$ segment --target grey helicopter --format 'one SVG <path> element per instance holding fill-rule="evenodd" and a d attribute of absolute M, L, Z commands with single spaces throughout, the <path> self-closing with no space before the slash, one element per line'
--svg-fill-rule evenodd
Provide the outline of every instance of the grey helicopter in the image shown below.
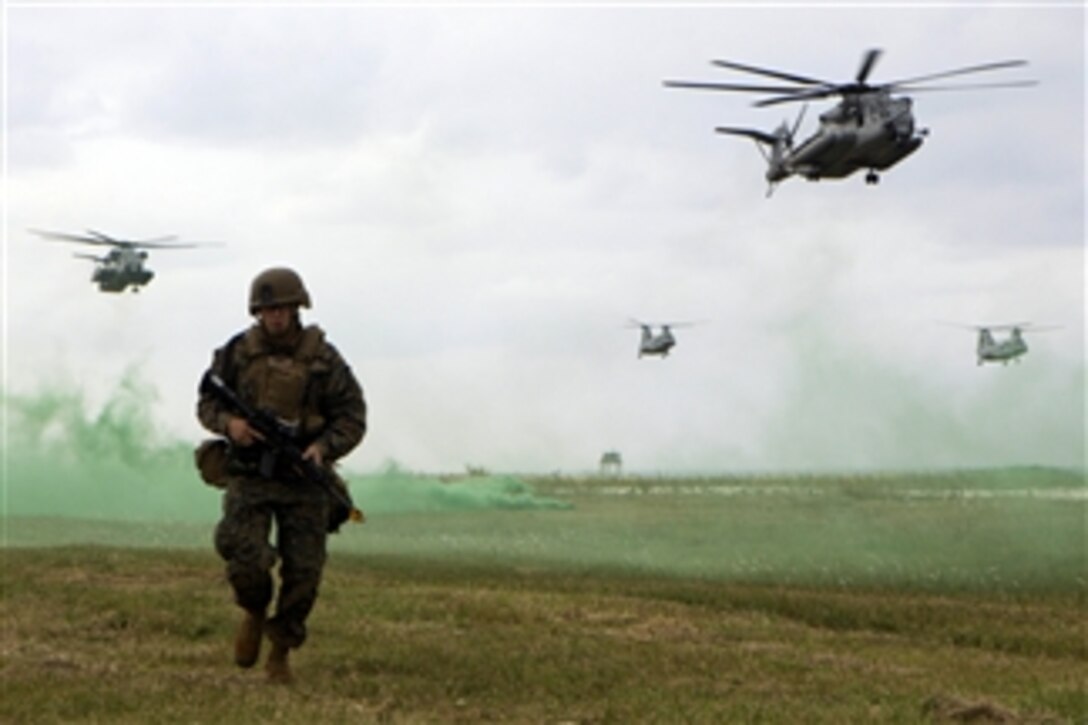
<path fill-rule="evenodd" d="M 638 351 L 638 358 L 645 356 L 658 356 L 662 358 L 667 357 L 670 351 L 676 344 L 676 339 L 672 332 L 672 328 L 688 327 L 697 323 L 691 322 L 647 323 L 631 318 L 627 327 L 632 328 L 641 328 L 641 333 Z M 661 329 L 655 334 L 653 330 L 654 326 Z"/>
<path fill-rule="evenodd" d="M 978 336 L 976 348 L 977 365 L 981 366 L 985 363 L 1000 363 L 1006 366 L 1011 360 L 1019 364 L 1021 356 L 1028 353 L 1029 349 L 1023 337 L 1024 331 L 1038 332 L 1059 329 L 1056 325 L 1034 325 L 1029 322 L 1008 324 L 992 325 L 964 325 L 956 323 L 947 323 L 954 326 L 977 330 Z M 1010 336 L 999 340 L 994 338 L 993 331 L 1008 331 Z"/>
<path fill-rule="evenodd" d="M 871 48 L 864 55 L 853 82 L 838 83 L 722 60 L 710 61 L 716 66 L 788 81 L 794 85 L 754 85 L 716 82 L 664 81 L 665 87 L 759 93 L 771 95 L 752 104 L 761 107 L 792 102 L 804 102 L 836 96 L 841 99 L 835 106 L 819 115 L 819 128 L 812 136 L 795 146 L 795 138 L 807 107 L 803 106 L 792 126 L 784 121 L 772 133 L 757 129 L 722 126 L 714 128 L 719 133 L 752 138 L 768 166 L 765 176 L 770 197 L 777 183 L 795 174 L 812 181 L 843 178 L 864 169 L 866 184 L 878 184 L 880 174 L 916 151 L 928 134 L 928 129 L 916 129 L 911 97 L 893 95 L 893 93 L 1035 86 L 1035 81 L 930 86 L 917 84 L 962 75 L 1027 65 L 1024 60 L 1008 60 L 961 68 L 878 84 L 869 84 L 867 80 L 883 51 Z"/>
<path fill-rule="evenodd" d="M 174 242 L 175 236 L 167 236 L 143 240 L 121 240 L 93 230 L 87 230 L 87 235 L 71 234 L 30 229 L 32 233 L 51 241 L 63 241 L 98 246 L 110 247 L 103 256 L 74 252 L 75 257 L 90 260 L 96 264 L 90 280 L 103 292 L 120 293 L 129 288 L 136 293 L 154 277 L 154 271 L 145 266 L 149 249 L 169 249 L 192 248 L 203 246 L 221 246 L 220 242 Z"/>

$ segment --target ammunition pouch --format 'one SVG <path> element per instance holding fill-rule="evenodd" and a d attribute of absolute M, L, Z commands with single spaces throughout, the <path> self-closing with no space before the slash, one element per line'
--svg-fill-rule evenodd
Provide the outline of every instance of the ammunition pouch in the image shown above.
<path fill-rule="evenodd" d="M 228 475 L 228 458 L 229 444 L 224 438 L 205 439 L 194 451 L 195 464 L 200 474 L 201 479 L 208 485 L 221 489 L 226 488 Z"/>

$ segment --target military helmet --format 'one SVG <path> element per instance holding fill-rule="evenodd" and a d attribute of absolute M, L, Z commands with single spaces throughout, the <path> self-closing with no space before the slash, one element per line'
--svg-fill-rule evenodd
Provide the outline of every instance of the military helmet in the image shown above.
<path fill-rule="evenodd" d="M 276 267 L 264 270 L 254 278 L 250 288 L 249 311 L 252 316 L 261 308 L 285 305 L 297 305 L 308 308 L 311 304 L 310 297 L 299 275 L 292 268 Z"/>

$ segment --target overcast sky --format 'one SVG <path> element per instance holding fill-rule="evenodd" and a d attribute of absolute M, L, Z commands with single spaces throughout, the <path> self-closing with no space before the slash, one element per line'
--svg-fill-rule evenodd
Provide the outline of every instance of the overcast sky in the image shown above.
<path fill-rule="evenodd" d="M 1082 4 L 1014 7 L 634 7 L 408 7 L 140 4 L 124 5 L 8 3 L 5 9 L 4 363 L 6 389 L 23 396 L 66 385 L 84 390 L 91 414 L 129 372 L 155 387 L 156 437 L 197 441 L 203 435 L 193 415 L 196 384 L 214 349 L 249 322 L 245 302 L 251 278 L 267 266 L 290 265 L 303 275 L 315 305 L 303 318 L 321 325 L 358 374 L 370 404 L 371 432 L 346 465 L 367 471 L 392 460 L 416 470 L 576 471 L 594 469 L 603 450 L 619 449 L 629 470 L 670 471 L 1028 464 L 1085 465 L 1085 18 Z M 963 80 L 1038 80 L 1033 88 L 915 94 L 914 114 L 930 135 L 920 150 L 869 187 L 860 175 L 837 181 L 786 180 L 768 200 L 762 160 L 750 140 L 713 134 L 716 124 L 772 129 L 801 110 L 793 104 L 754 109 L 750 95 L 665 89 L 663 79 L 766 82 L 710 65 L 716 57 L 837 81 L 851 80 L 866 48 L 885 49 L 869 81 L 881 82 L 1004 59 L 1027 59 L 1030 65 Z M 28 228 L 225 242 L 222 248 L 152 252 L 153 283 L 136 295 L 98 293 L 76 245 L 41 241 Z M 1032 350 L 1020 365 L 976 367 L 974 333 L 937 322 L 990 323 L 1025 321 L 1062 326 L 1027 338 Z M 637 330 L 623 328 L 629 317 L 652 321 L 692 320 L 669 359 L 637 359 Z M 808 136 L 830 100 L 813 103 L 800 130 Z"/>

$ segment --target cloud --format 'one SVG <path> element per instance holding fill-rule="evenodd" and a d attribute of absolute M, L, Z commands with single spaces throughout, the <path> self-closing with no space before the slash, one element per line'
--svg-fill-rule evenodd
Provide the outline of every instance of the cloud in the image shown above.
<path fill-rule="evenodd" d="M 1084 70 L 1083 8 L 457 7 L 181 7 L 11 8 L 8 59 L 7 385 L 22 391 L 58 377 L 77 379 L 94 402 L 135 360 L 159 389 L 156 415 L 179 438 L 201 435 L 192 416 L 193 387 L 214 348 L 247 323 L 244 300 L 251 277 L 266 266 L 288 264 L 302 272 L 316 303 L 306 319 L 318 322 L 356 368 L 373 404 L 373 431 L 352 465 L 395 459 L 415 469 L 459 469 L 467 462 L 497 470 L 594 468 L 602 449 L 620 448 L 630 469 L 699 468 L 991 461 L 1004 450 L 1045 463 L 1083 456 L 1069 396 L 1084 390 Z M 718 56 L 838 81 L 849 79 L 869 46 L 887 50 L 872 77 L 879 82 L 1009 57 L 1027 57 L 1038 88 L 917 96 L 915 112 L 932 133 L 920 150 L 870 187 L 859 178 L 813 183 L 791 178 L 766 199 L 763 163 L 749 142 L 712 133 L 722 123 L 771 129 L 798 108 L 753 109 L 754 97 L 664 89 L 664 78 L 723 80 L 733 75 L 707 62 Z M 76 248 L 30 238 L 27 227 L 226 241 L 224 248 L 152 253 L 156 280 L 138 295 L 107 296 L 93 291 L 88 264 L 68 257 Z M 975 369 L 972 336 L 932 321 L 976 322 L 1026 318 L 1064 328 L 1029 340 L 1033 351 L 1018 369 Z M 683 332 L 673 357 L 638 361 L 628 318 L 707 320 Z M 1014 400 L 1019 426 L 1056 433 L 1050 445 L 994 420 L 993 400 Z M 905 439 L 902 420 L 920 421 L 927 435 Z M 822 101 L 809 109 L 803 133 L 813 130 Z M 963 442 L 958 453 L 937 446 L 937 437 Z"/>

